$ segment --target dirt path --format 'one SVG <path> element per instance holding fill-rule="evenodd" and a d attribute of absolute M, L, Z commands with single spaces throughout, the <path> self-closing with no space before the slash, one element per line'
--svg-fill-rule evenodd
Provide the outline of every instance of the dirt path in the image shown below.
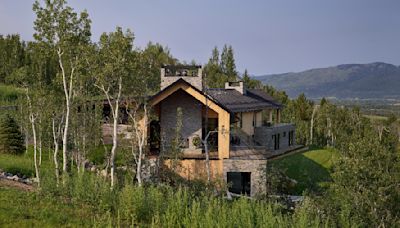
<path fill-rule="evenodd" d="M 34 191 L 34 187 L 30 185 L 19 182 L 6 179 L 2 178 L 0 178 L 0 188 L 3 187 L 8 187 L 15 188 L 20 190 L 29 191 Z"/>

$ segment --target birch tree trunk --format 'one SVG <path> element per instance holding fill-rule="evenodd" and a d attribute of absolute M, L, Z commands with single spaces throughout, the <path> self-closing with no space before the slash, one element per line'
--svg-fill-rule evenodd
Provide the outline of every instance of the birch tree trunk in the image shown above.
<path fill-rule="evenodd" d="M 26 94 L 28 101 L 29 110 L 30 114 L 29 115 L 29 119 L 31 124 L 32 130 L 33 139 L 34 147 L 34 162 L 35 172 L 36 178 L 38 182 L 38 186 L 40 187 L 40 177 L 38 164 L 37 157 L 37 144 L 36 131 L 35 122 L 36 118 L 33 112 L 31 100 L 27 90 Z"/>
<path fill-rule="evenodd" d="M 55 121 L 53 117 L 52 122 L 52 128 L 53 138 L 54 148 L 53 159 L 55 167 L 55 172 L 57 184 L 58 187 L 59 183 L 59 172 L 58 155 L 59 146 L 58 142 L 58 138 L 60 134 L 60 132 L 61 126 L 58 127 L 57 132 L 56 134 L 55 125 Z M 61 123 L 59 124 L 61 125 Z"/>
<path fill-rule="evenodd" d="M 139 186 L 142 186 L 143 181 L 142 178 L 142 162 L 144 158 L 145 154 L 144 152 L 145 148 L 145 145 L 147 137 L 147 130 L 146 132 L 148 114 L 147 113 L 147 108 L 146 104 L 144 104 L 143 109 L 144 113 L 143 114 L 143 120 L 142 124 L 138 123 L 137 116 L 138 105 L 136 108 L 133 115 L 129 114 L 130 118 L 132 119 L 135 131 L 135 136 L 138 149 L 138 153 L 137 155 L 134 151 L 134 145 L 132 145 L 132 153 L 136 162 L 136 179 L 138 183 Z"/>
<path fill-rule="evenodd" d="M 109 93 L 109 89 L 105 89 L 104 85 L 99 86 L 95 85 L 97 87 L 101 89 L 104 93 L 110 106 L 112 114 L 113 120 L 113 136 L 112 134 L 113 143 L 111 151 L 110 160 L 110 169 L 111 183 L 111 187 L 112 189 L 115 183 L 114 179 L 115 169 L 115 156 L 118 144 L 118 126 L 119 106 L 120 98 L 122 90 L 122 79 L 123 78 L 119 77 L 118 84 L 118 94 L 116 99 L 115 100 L 115 106 L 113 105 L 111 97 Z"/>
<path fill-rule="evenodd" d="M 65 122 L 62 141 L 63 141 L 63 172 L 67 172 L 68 160 L 67 153 L 68 153 L 67 149 L 68 137 L 69 124 L 70 116 L 70 109 L 71 103 L 70 105 L 72 91 L 73 83 L 73 78 L 75 69 L 76 68 L 72 67 L 69 80 L 69 87 L 67 84 L 67 79 L 62 60 L 63 51 L 62 53 L 61 48 L 59 48 L 57 52 L 58 56 L 59 65 L 61 69 L 63 85 L 64 95 L 65 93 L 66 107 Z"/>
<path fill-rule="evenodd" d="M 35 118 L 33 114 L 32 115 L 31 113 L 30 118 L 32 129 L 33 138 L 34 146 L 34 164 L 36 176 L 38 182 L 40 188 L 40 177 L 38 165 L 37 156 L 37 142 L 36 133 L 35 122 Z"/>
<path fill-rule="evenodd" d="M 319 106 L 317 105 L 315 105 L 313 109 L 313 110 L 310 122 L 310 140 L 309 145 L 312 145 L 313 143 L 313 132 L 315 117 L 316 114 Z"/>

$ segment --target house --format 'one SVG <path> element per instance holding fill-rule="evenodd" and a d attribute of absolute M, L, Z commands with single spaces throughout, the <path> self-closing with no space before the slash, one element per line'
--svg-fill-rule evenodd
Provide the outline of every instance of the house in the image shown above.
<path fill-rule="evenodd" d="M 219 178 L 231 184 L 230 191 L 234 193 L 253 195 L 261 191 L 265 183 L 263 171 L 269 159 L 298 149 L 302 146 L 295 144 L 295 125 L 288 123 L 281 123 L 281 111 L 283 106 L 263 91 L 254 89 L 247 89 L 242 81 L 234 82 L 227 82 L 224 88 L 215 88 L 205 89 L 201 66 L 164 66 L 161 70 L 161 91 L 150 98 L 148 102 L 152 109 L 154 117 L 149 126 L 149 145 L 151 153 L 156 156 L 162 153 L 167 156 L 171 143 L 176 137 L 177 120 L 183 124 L 180 133 L 180 147 L 182 151 L 182 170 L 179 175 L 189 179 L 206 177 L 205 148 L 201 142 L 207 138 L 210 160 L 211 174 L 213 178 Z M 176 118 L 180 112 L 182 117 Z"/>

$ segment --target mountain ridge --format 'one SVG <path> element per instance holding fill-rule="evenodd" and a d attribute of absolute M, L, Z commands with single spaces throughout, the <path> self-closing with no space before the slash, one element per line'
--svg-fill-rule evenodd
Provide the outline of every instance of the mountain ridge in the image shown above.
<path fill-rule="evenodd" d="M 324 97 L 329 97 L 341 99 L 353 99 L 357 98 L 362 99 L 400 99 L 400 66 L 382 62 L 376 62 L 365 64 L 342 64 L 335 66 L 311 69 L 300 72 L 292 72 L 280 74 L 272 74 L 253 77 L 266 84 L 271 85 L 280 90 L 285 90 L 290 97 L 295 97 L 302 93 L 308 97 L 317 99 Z"/>

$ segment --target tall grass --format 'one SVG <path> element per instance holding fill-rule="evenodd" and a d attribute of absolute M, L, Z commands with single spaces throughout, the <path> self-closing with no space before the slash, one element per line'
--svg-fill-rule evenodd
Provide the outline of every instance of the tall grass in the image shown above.
<path fill-rule="evenodd" d="M 37 191 L 24 196 L 19 192 L 7 190 L 5 194 L 0 184 L 0 198 L 1 204 L 0 209 L 14 211 L 12 216 L 19 217 L 21 213 L 29 215 L 25 222 L 20 224 L 40 224 L 44 226 L 52 226 L 59 224 L 70 226 L 82 225 L 87 226 L 115 226 L 126 227 L 130 226 L 149 227 L 310 227 L 351 226 L 355 225 L 349 214 L 341 214 L 339 218 L 334 219 L 318 214 L 315 206 L 307 201 L 293 211 L 288 210 L 281 205 L 261 200 L 242 198 L 228 201 L 224 196 L 216 195 L 205 186 L 193 188 L 178 186 L 173 187 L 160 183 L 139 187 L 128 181 L 124 181 L 124 186 L 118 185 L 111 190 L 109 180 L 90 172 L 78 173 L 73 169 L 57 187 L 53 169 L 46 158 L 41 173 L 42 177 L 41 188 Z M 33 174 L 33 166 L 30 152 L 20 157 L 13 155 L 0 155 L 0 167 L 7 170 L 14 167 L 20 171 Z M 23 199 L 15 201 L 10 200 L 15 197 Z M 80 221 L 78 216 L 86 216 Z M 0 215 L 0 227 L 3 219 Z M 4 218 L 9 222 L 13 219 Z M 8 195 L 5 199 L 2 194 Z"/>
<path fill-rule="evenodd" d="M 323 219 L 308 205 L 301 206 L 293 212 L 288 211 L 280 205 L 265 201 L 243 198 L 232 200 L 228 200 L 207 191 L 201 193 L 195 192 L 185 187 L 178 187 L 174 188 L 166 185 L 150 185 L 143 187 L 139 187 L 133 184 L 128 184 L 110 189 L 109 181 L 90 173 L 75 173 L 67 178 L 64 185 L 55 188 L 55 181 L 49 173 L 43 180 L 40 194 L 43 198 L 69 205 L 73 208 L 85 208 L 90 211 L 92 226 L 119 226 L 126 227 L 130 226 L 149 227 L 318 227 L 335 225 L 328 219 Z"/>

